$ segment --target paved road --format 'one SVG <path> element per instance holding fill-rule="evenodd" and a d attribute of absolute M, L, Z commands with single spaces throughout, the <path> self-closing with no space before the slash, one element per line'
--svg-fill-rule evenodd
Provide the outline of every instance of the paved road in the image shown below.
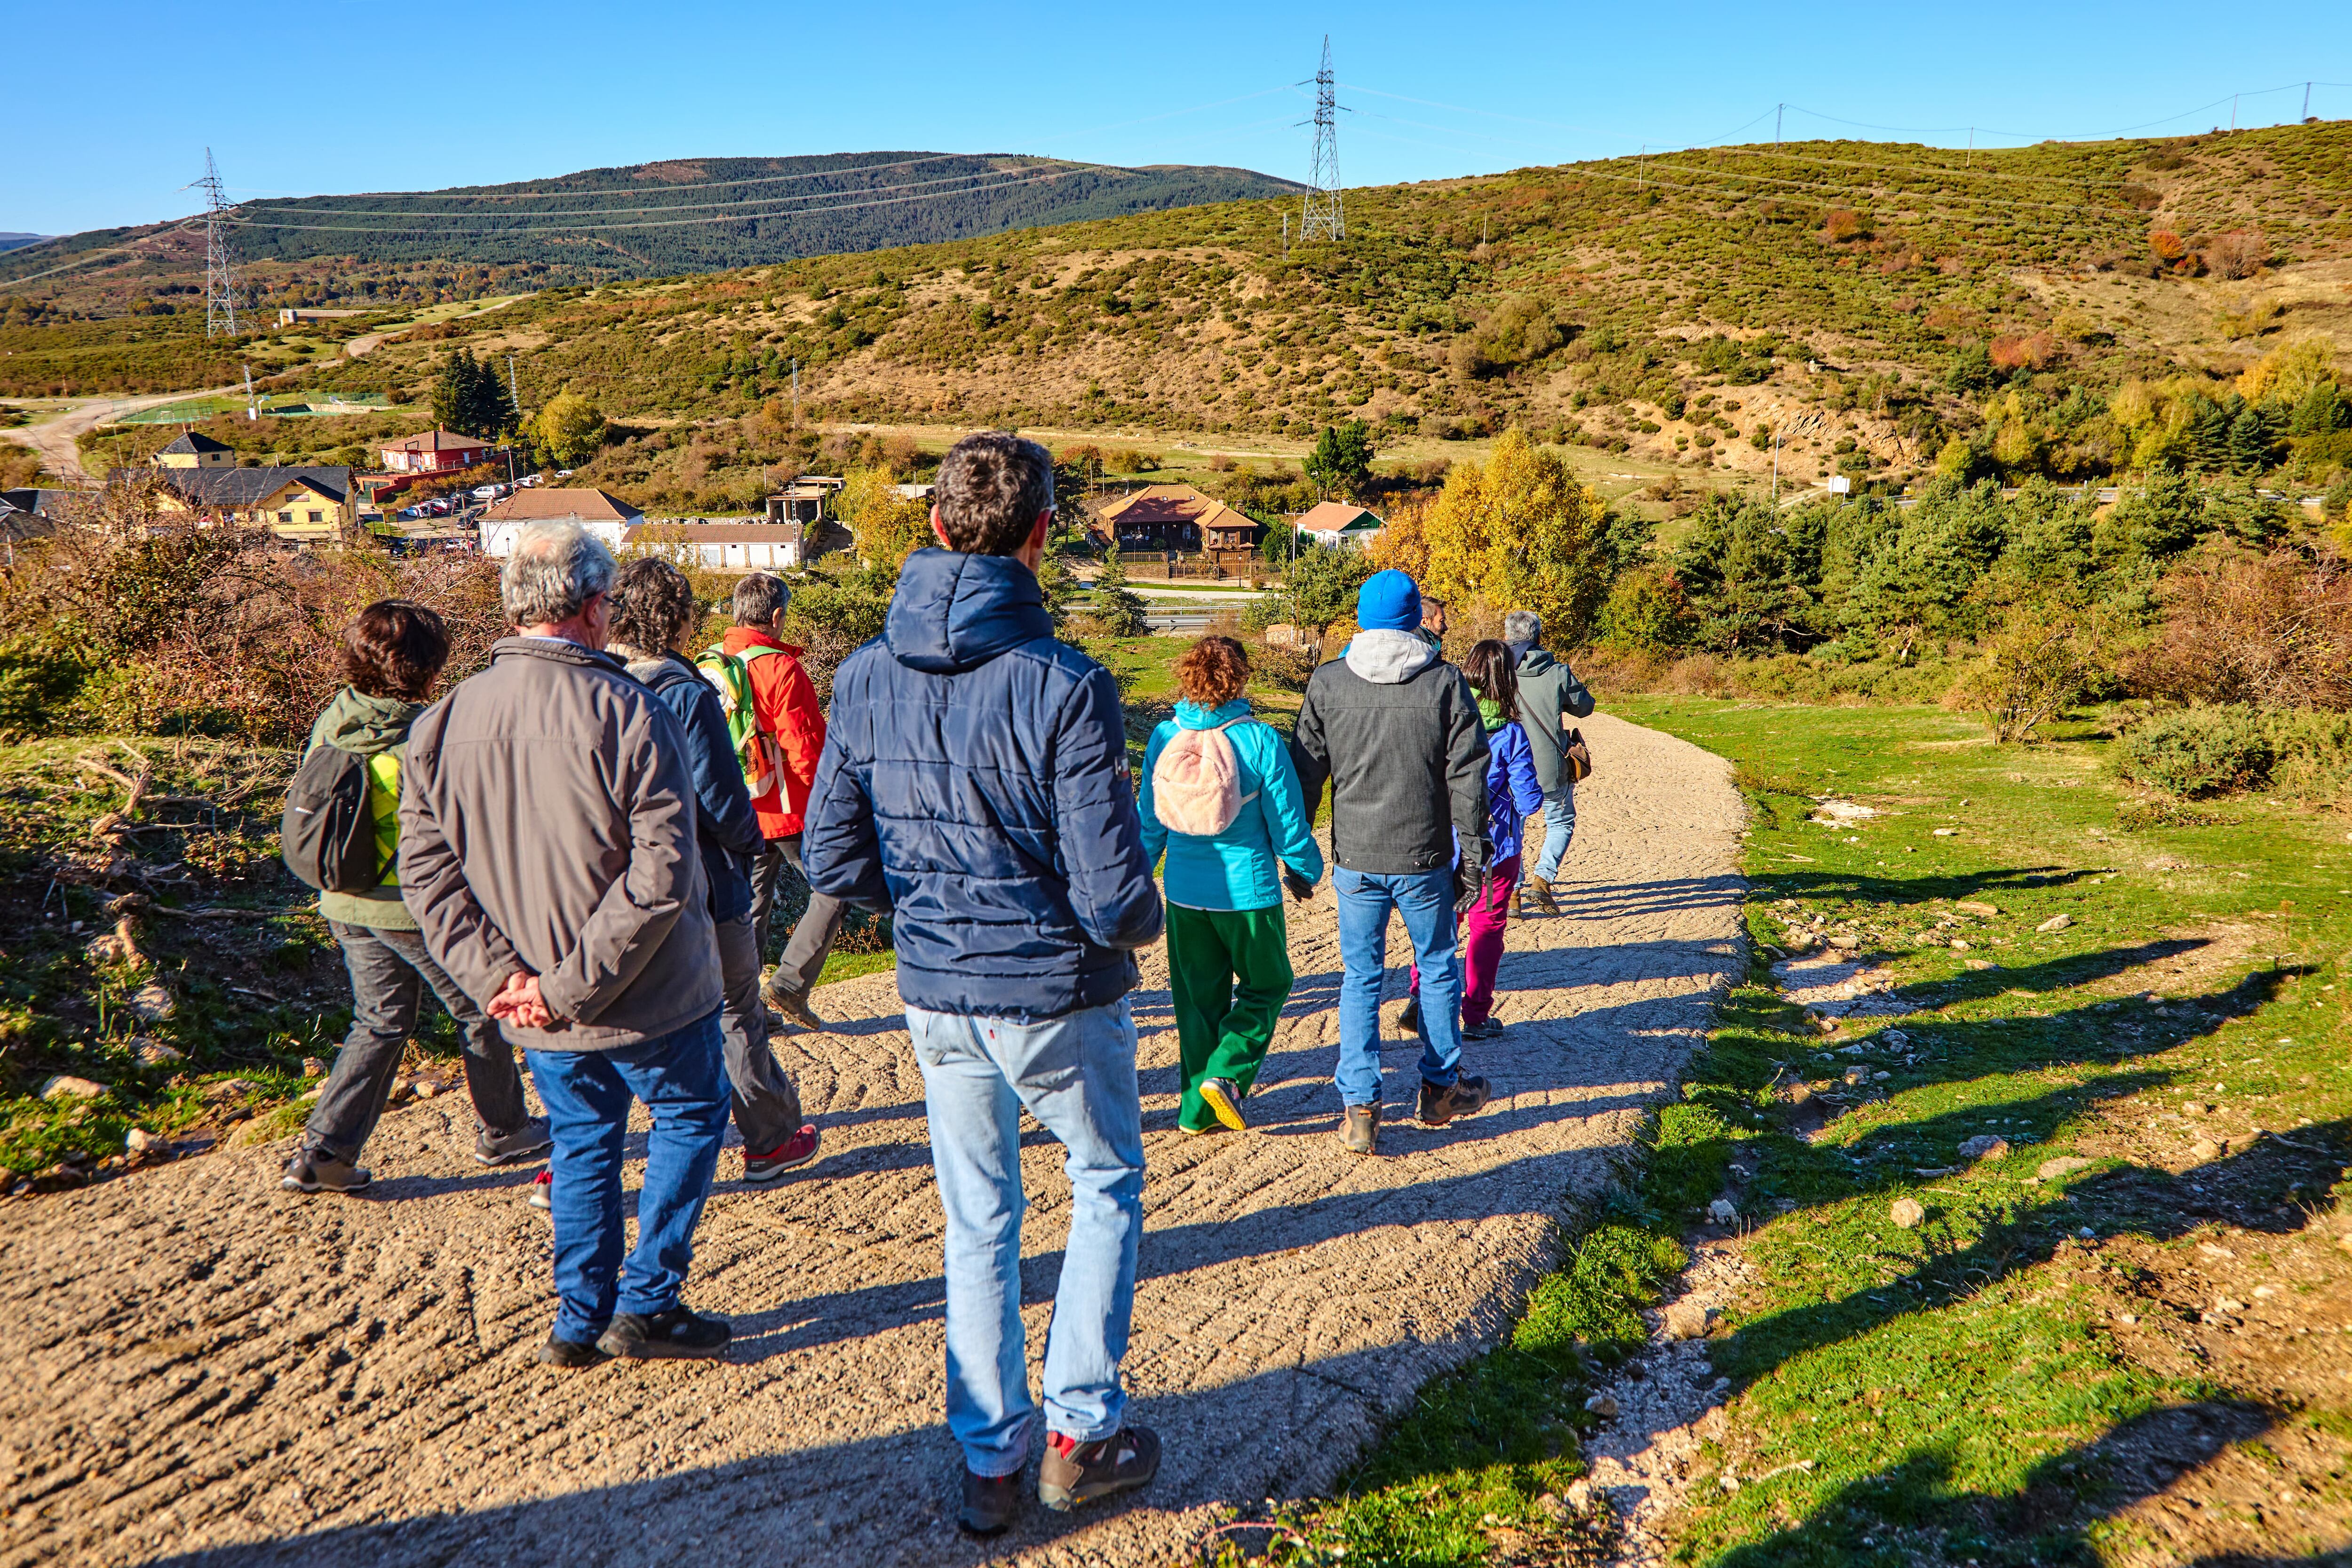
<path fill-rule="evenodd" d="M 369 1197 L 298 1199 L 274 1186 L 284 1147 L 208 1155 L 86 1192 L 12 1205 L 0 1295 L 0 1563 L 230 1565 L 620 1564 L 1118 1564 L 1168 1562 L 1211 1527 L 1219 1500 L 1321 1494 L 1424 1381 L 1492 1343 L 1551 1254 L 1562 1208 L 1598 1191 L 1700 1033 L 1737 959 L 1738 801 L 1726 763 L 1675 740 L 1600 717 L 1584 722 L 1599 770 L 1581 792 L 1566 918 L 1514 922 L 1502 971 L 1504 1039 L 1472 1048 L 1501 1093 L 1486 1115 L 1436 1131 L 1408 1123 L 1414 1047 L 1389 1052 L 1390 1128 L 1376 1160 L 1349 1157 L 1332 1138 L 1337 943 L 1328 891 L 1291 917 L 1297 983 L 1245 1133 L 1186 1137 L 1173 1128 L 1175 1047 L 1162 958 L 1150 954 L 1134 1006 L 1144 1038 L 1148 1218 L 1129 1369 L 1138 1415 L 1167 1440 L 1163 1476 L 1135 1505 L 1065 1520 L 1036 1510 L 988 1551 L 953 1529 L 955 1452 L 941 1426 L 940 1240 L 919 1089 L 889 975 L 843 983 L 820 994 L 835 1028 L 783 1049 L 828 1142 L 822 1163 L 779 1191 L 745 1188 L 730 1152 L 702 1227 L 690 1300 L 731 1313 L 739 1337 L 725 1364 L 622 1364 L 566 1375 L 531 1363 L 551 1316 L 544 1219 L 520 1201 L 530 1176 L 472 1165 L 464 1109 L 438 1100 L 389 1115 L 368 1155 L 380 1178 Z M 1025 1140 L 1024 1314 L 1034 1363 L 1041 1352 L 1068 1202 L 1054 1144 L 1034 1129 Z"/>

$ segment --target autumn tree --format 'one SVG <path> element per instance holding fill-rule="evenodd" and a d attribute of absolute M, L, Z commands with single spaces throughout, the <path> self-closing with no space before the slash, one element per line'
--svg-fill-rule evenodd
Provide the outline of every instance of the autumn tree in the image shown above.
<path fill-rule="evenodd" d="M 857 553 L 876 593 L 887 594 L 893 588 L 906 560 L 916 551 L 936 542 L 929 524 L 929 508 L 922 501 L 899 495 L 892 470 L 883 467 L 851 468 L 835 507 L 852 531 Z"/>
<path fill-rule="evenodd" d="M 574 468 L 590 460 L 603 446 L 606 432 L 605 416 L 591 400 L 568 390 L 550 400 L 533 422 L 534 444 L 542 461 L 555 467 Z"/>
<path fill-rule="evenodd" d="M 1607 588 L 1612 567 L 1603 501 L 1576 480 L 1558 454 L 1533 442 L 1524 432 L 1514 428 L 1501 437 L 1486 464 L 1456 463 L 1421 526 L 1426 540 L 1427 564 L 1422 585 L 1454 603 L 1482 603 L 1494 610 L 1529 609 L 1542 616 L 1548 641 L 1567 647 L 1584 640 Z"/>

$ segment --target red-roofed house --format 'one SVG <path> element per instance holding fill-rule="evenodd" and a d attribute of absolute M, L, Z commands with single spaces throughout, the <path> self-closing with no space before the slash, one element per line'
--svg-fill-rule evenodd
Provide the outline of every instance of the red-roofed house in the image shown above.
<path fill-rule="evenodd" d="M 486 508 L 478 519 L 480 550 L 484 555 L 501 558 L 512 552 L 515 539 L 522 528 L 532 522 L 571 521 L 614 550 L 621 548 L 629 529 L 643 521 L 640 510 L 597 489 L 538 488 L 520 489 Z"/>
<path fill-rule="evenodd" d="M 1368 542 L 1384 528 L 1384 520 L 1368 510 L 1339 501 L 1325 500 L 1295 518 L 1294 525 L 1302 536 L 1329 546 L 1347 544 L 1360 545 Z"/>
<path fill-rule="evenodd" d="M 1261 530 L 1252 519 L 1188 485 L 1150 485 L 1107 504 L 1098 510 L 1095 531 L 1126 549 L 1185 552 L 1250 550 L 1256 544 Z"/>
<path fill-rule="evenodd" d="M 428 473 L 467 468 L 488 460 L 494 449 L 491 442 L 437 429 L 386 444 L 382 449 L 383 468 L 396 473 Z"/>

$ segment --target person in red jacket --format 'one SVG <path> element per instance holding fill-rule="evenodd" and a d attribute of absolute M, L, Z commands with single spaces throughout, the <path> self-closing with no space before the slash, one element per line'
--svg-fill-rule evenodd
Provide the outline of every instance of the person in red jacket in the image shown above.
<path fill-rule="evenodd" d="M 754 720 L 761 732 L 773 740 L 777 763 L 775 782 L 752 798 L 766 846 L 752 872 L 752 918 L 759 952 L 764 954 L 784 865 L 807 883 L 802 858 L 803 816 L 827 730 L 812 682 L 798 659 L 802 649 L 782 640 L 781 631 L 790 597 L 789 586 L 773 575 L 753 572 L 738 583 L 730 604 L 736 625 L 726 633 L 721 650 L 745 661 Z M 772 1010 L 811 1032 L 825 1027 L 808 1002 L 808 993 L 823 969 L 841 927 L 845 905 L 812 889 L 807 909 L 794 929 L 781 961 L 763 985 L 762 995 Z"/>

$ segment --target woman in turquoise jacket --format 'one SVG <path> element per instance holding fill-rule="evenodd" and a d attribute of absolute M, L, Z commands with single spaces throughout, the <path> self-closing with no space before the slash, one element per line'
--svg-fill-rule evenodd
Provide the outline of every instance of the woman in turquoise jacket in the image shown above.
<path fill-rule="evenodd" d="M 1187 1132 L 1206 1132 L 1218 1123 L 1238 1131 L 1246 1127 L 1240 1107 L 1255 1081 L 1295 977 L 1287 955 L 1282 890 L 1306 900 L 1322 873 L 1324 863 L 1285 742 L 1274 730 L 1254 720 L 1242 693 L 1248 677 L 1247 656 L 1238 641 L 1215 635 L 1201 639 L 1179 659 L 1174 670 L 1181 697 L 1172 719 L 1157 727 L 1147 748 L 1139 802 L 1147 859 L 1158 865 L 1164 848 L 1168 952 L 1184 1080 L 1178 1124 Z M 1170 742 L 1187 731 L 1218 731 L 1232 748 L 1240 810 L 1224 830 L 1208 835 L 1180 831 L 1161 822 L 1154 778 Z"/>

